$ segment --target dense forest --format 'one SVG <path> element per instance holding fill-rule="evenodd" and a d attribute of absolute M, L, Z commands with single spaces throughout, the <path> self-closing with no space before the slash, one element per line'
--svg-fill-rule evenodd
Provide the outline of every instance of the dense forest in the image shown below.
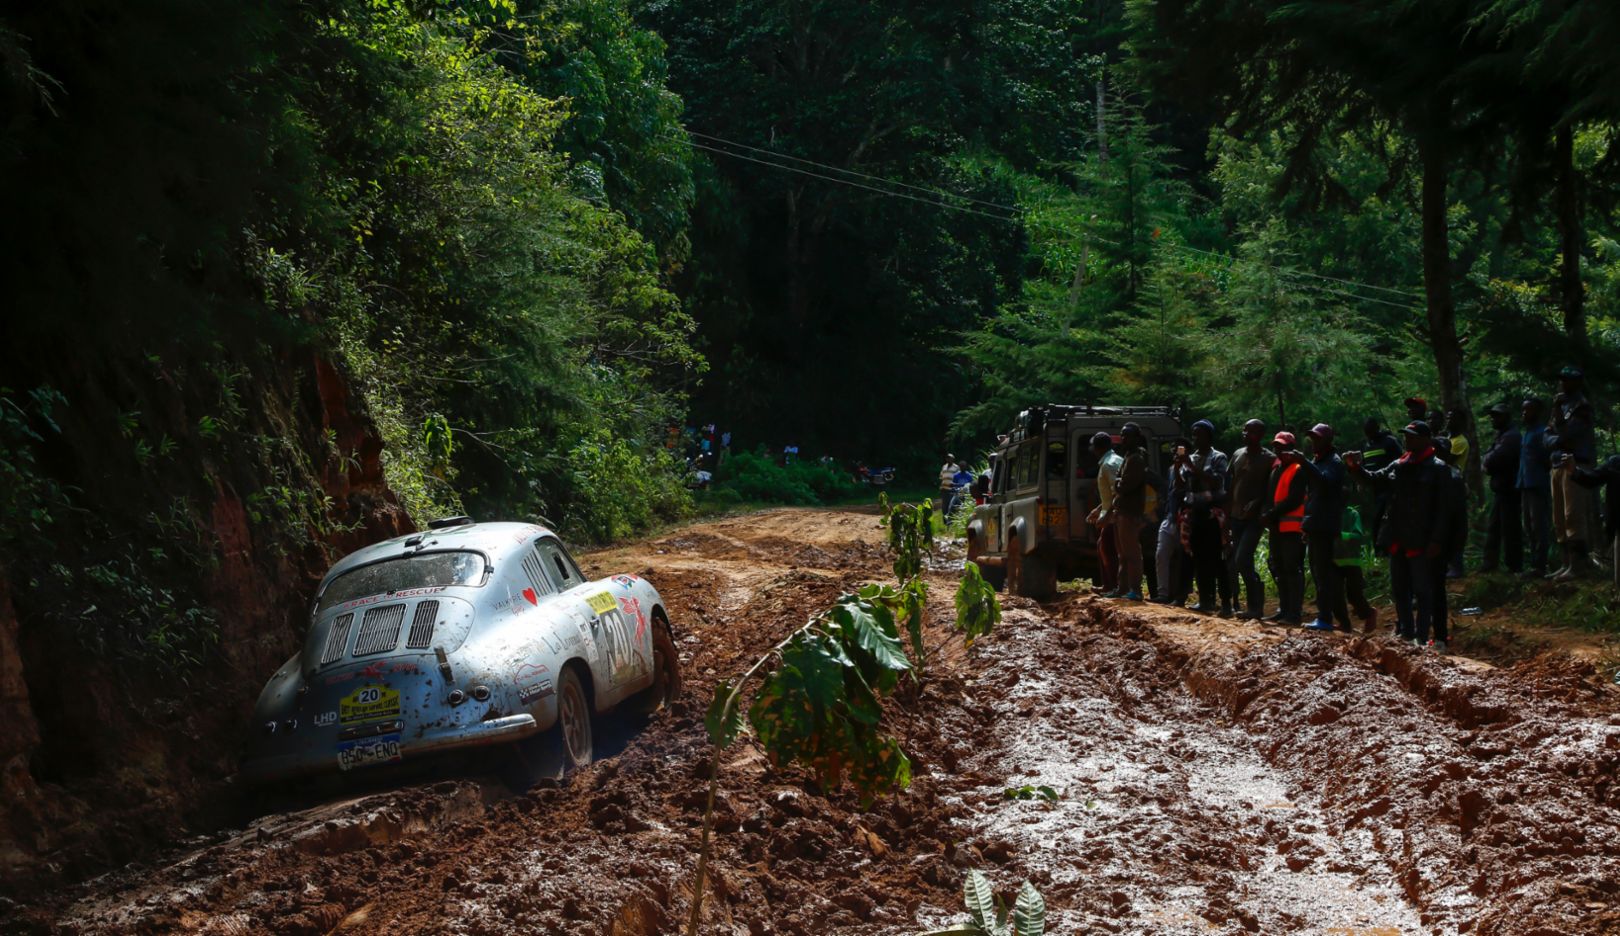
<path fill-rule="evenodd" d="M 1394 419 L 1408 394 L 1475 408 L 1549 390 L 1560 366 L 1579 363 L 1602 402 L 1620 382 L 1620 67 L 1620 8 L 1608 0 L 948 0 L 922 4 L 759 0 L 318 0 L 256 4 L 63 0 L 0 12 L 0 208 L 11 234 L 0 260 L 5 306 L 0 399 L 0 679 L 8 722 L 75 725 L 91 717 L 53 684 L 87 658 L 126 679 L 208 686 L 196 673 L 224 657 L 237 674 L 233 715 L 297 628 L 305 590 L 337 551 L 444 513 L 548 520 L 579 541 L 619 539 L 690 511 L 679 429 L 714 422 L 741 449 L 796 443 L 806 455 L 888 462 L 923 476 L 945 447 L 980 448 L 1022 407 L 1039 400 L 1180 403 L 1230 430 L 1250 414 L 1283 424 Z M 0 747 L 46 780 L 72 783 L 86 751 L 49 740 L 49 724 Z M 48 840 L 40 811 L 10 824 Z"/>

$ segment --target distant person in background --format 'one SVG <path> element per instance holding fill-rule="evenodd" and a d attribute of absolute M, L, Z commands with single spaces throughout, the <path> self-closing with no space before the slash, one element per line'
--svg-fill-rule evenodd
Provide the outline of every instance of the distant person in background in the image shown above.
<path fill-rule="evenodd" d="M 948 509 L 951 497 L 955 487 L 955 475 L 961 469 L 954 454 L 948 453 L 939 472 L 939 486 L 940 498 L 939 509 L 942 515 L 948 514 Z"/>
<path fill-rule="evenodd" d="M 1331 632 L 1336 608 L 1341 600 L 1339 567 L 1336 561 L 1345 503 L 1346 471 L 1334 445 L 1335 432 L 1329 424 L 1319 423 L 1306 432 L 1314 453 L 1309 461 L 1300 460 L 1309 482 L 1302 525 L 1316 595 L 1317 615 L 1308 628 Z"/>
<path fill-rule="evenodd" d="M 1389 554 L 1393 597 L 1397 616 L 1396 635 L 1420 646 L 1429 641 L 1433 610 L 1434 565 L 1443 565 L 1447 546 L 1446 488 L 1450 470 L 1435 457 L 1435 446 L 1431 428 L 1423 421 L 1412 421 L 1403 430 L 1406 452 L 1381 472 L 1368 473 L 1354 452 L 1347 463 L 1351 472 L 1368 480 L 1375 490 L 1388 490 L 1391 495 L 1390 510 L 1376 542 L 1377 548 Z"/>
<path fill-rule="evenodd" d="M 1443 463 L 1459 472 L 1466 470 L 1466 459 L 1470 444 L 1466 434 L 1467 426 L 1466 414 L 1459 408 L 1453 407 L 1444 421 L 1445 433 L 1436 432 L 1435 441 L 1435 456 Z M 1464 558 L 1468 530 L 1465 523 L 1461 531 L 1461 539 L 1454 542 L 1444 564 L 1444 577 L 1452 579 L 1462 578 L 1465 573 Z M 1436 601 L 1443 599 L 1441 594 Z"/>
<path fill-rule="evenodd" d="M 1583 395 L 1565 392 L 1555 404 L 1547 445 L 1551 453 L 1551 487 L 1552 517 L 1555 536 L 1562 548 L 1564 565 L 1549 577 L 1556 581 L 1568 581 L 1584 576 L 1589 569 L 1588 550 L 1593 542 L 1593 490 L 1574 482 L 1577 469 L 1594 467 L 1596 454 L 1592 407 Z M 1565 378 L 1566 387 L 1572 381 Z"/>
<path fill-rule="evenodd" d="M 1165 480 L 1167 489 L 1163 515 L 1158 527 L 1155 552 L 1155 578 L 1159 591 L 1157 602 L 1177 607 L 1184 606 L 1191 587 L 1190 564 L 1183 549 L 1180 532 L 1180 521 L 1186 493 L 1179 469 L 1181 459 L 1189 457 L 1192 446 L 1191 441 L 1183 437 L 1175 440 L 1171 447 L 1172 462 Z"/>
<path fill-rule="evenodd" d="M 1448 438 L 1435 439 L 1436 452 L 1448 472 L 1441 486 L 1441 533 L 1443 548 L 1447 556 L 1460 555 L 1466 542 L 1468 531 L 1468 488 L 1460 467 L 1447 457 L 1452 440 Z M 1431 566 L 1432 588 L 1431 638 L 1423 644 L 1438 653 L 1446 653 L 1448 649 L 1450 596 L 1447 587 L 1447 579 L 1454 577 L 1448 568 L 1435 564 Z"/>
<path fill-rule="evenodd" d="M 993 478 L 991 466 L 987 466 L 973 481 L 971 490 L 975 505 L 982 505 L 988 502 Z M 992 455 L 992 465 L 995 456 Z"/>
<path fill-rule="evenodd" d="M 1406 399 L 1403 404 L 1405 408 L 1408 422 L 1429 420 L 1428 402 L 1423 398 L 1413 396 Z"/>
<path fill-rule="evenodd" d="M 945 516 L 948 518 L 960 510 L 967 500 L 969 491 L 974 479 L 973 474 L 965 467 L 959 467 L 953 478 L 953 489 L 950 496 L 950 504 Z"/>
<path fill-rule="evenodd" d="M 1603 515 L 1603 538 L 1617 550 L 1613 560 L 1620 566 L 1620 455 L 1610 457 L 1595 468 L 1577 467 L 1574 480 L 1576 484 L 1591 489 L 1604 488 L 1605 509 Z M 1616 584 L 1620 586 L 1620 567 L 1616 568 Z"/>
<path fill-rule="evenodd" d="M 1113 440 L 1107 432 L 1097 432 L 1091 437 L 1090 446 L 1097 463 L 1097 503 L 1087 518 L 1088 525 L 1096 532 L 1099 557 L 1099 570 L 1098 585 L 1105 597 L 1116 598 L 1123 593 L 1120 586 L 1118 545 L 1113 532 L 1115 491 L 1125 459 L 1114 450 Z"/>
<path fill-rule="evenodd" d="M 1144 434 L 1135 422 L 1127 422 L 1121 429 L 1123 463 L 1115 490 L 1115 515 L 1113 523 L 1120 560 L 1120 587 L 1126 600 L 1141 600 L 1141 584 L 1143 573 L 1141 538 L 1147 501 L 1147 457 Z"/>
<path fill-rule="evenodd" d="M 1341 518 L 1340 531 L 1334 560 L 1340 574 L 1340 585 L 1334 610 L 1335 620 L 1345 632 L 1354 632 L 1351 611 L 1362 623 L 1362 634 L 1371 634 L 1377 629 L 1377 613 L 1366 598 L 1365 570 L 1370 554 L 1371 539 L 1362 519 L 1362 506 L 1347 502 Z"/>
<path fill-rule="evenodd" d="M 1215 427 L 1208 419 L 1200 419 L 1192 426 L 1193 444 L 1192 451 L 1178 461 L 1179 485 L 1183 491 L 1184 511 L 1183 532 L 1197 584 L 1198 603 L 1193 610 L 1231 616 L 1234 603 L 1222 553 L 1229 466 L 1228 455 L 1213 447 Z"/>
<path fill-rule="evenodd" d="M 1530 398 L 1523 401 L 1521 408 L 1520 461 L 1515 485 L 1520 499 L 1524 533 L 1529 553 L 1529 563 L 1522 576 L 1536 578 L 1546 577 L 1551 542 L 1551 490 L 1550 453 L 1546 444 L 1547 429 L 1543 402 L 1538 398 Z"/>
<path fill-rule="evenodd" d="M 1247 601 L 1244 608 L 1236 613 L 1237 618 L 1260 620 L 1264 615 L 1265 595 L 1263 582 L 1256 568 L 1255 557 L 1265 526 L 1262 515 L 1270 500 L 1269 487 L 1272 470 L 1276 463 L 1276 455 L 1264 446 L 1265 423 L 1258 419 L 1251 419 L 1245 424 L 1243 432 L 1244 445 L 1232 457 L 1228 515 L 1230 528 L 1230 580 L 1241 584 L 1246 593 Z M 1233 587 L 1234 603 L 1239 596 Z"/>
<path fill-rule="evenodd" d="M 1482 455 L 1481 464 L 1488 478 L 1491 500 L 1488 529 L 1480 572 L 1492 572 L 1502 565 L 1511 573 L 1518 574 L 1523 566 L 1522 508 L 1517 482 L 1521 460 L 1521 435 L 1512 423 L 1512 415 L 1507 405 L 1499 403 L 1489 408 L 1488 413 L 1495 435 L 1489 446 Z"/>
<path fill-rule="evenodd" d="M 1370 417 L 1363 423 L 1364 443 L 1359 454 L 1362 465 L 1370 472 L 1381 471 L 1401 455 L 1402 449 L 1400 442 L 1376 417 Z M 1390 496 L 1383 492 L 1375 492 L 1372 499 L 1372 513 L 1362 518 L 1367 525 L 1369 533 L 1375 538 L 1387 511 Z"/>
<path fill-rule="evenodd" d="M 1298 450 L 1295 436 L 1291 432 L 1280 431 L 1273 438 L 1278 460 L 1270 477 L 1271 499 L 1264 518 L 1270 530 L 1271 569 L 1277 585 L 1279 610 L 1267 619 L 1281 624 L 1298 626 L 1302 623 L 1304 592 L 1304 533 L 1305 501 L 1309 487 L 1302 454 Z"/>

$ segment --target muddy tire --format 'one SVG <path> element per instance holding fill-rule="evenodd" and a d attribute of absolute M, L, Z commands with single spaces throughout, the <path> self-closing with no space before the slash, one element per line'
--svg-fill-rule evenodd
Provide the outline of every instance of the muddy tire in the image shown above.
<path fill-rule="evenodd" d="M 1051 598 L 1056 592 L 1056 566 L 1048 560 L 1032 554 L 1023 554 L 1016 544 L 1012 545 L 1007 558 L 1006 588 L 1009 594 L 1040 600 Z"/>
<path fill-rule="evenodd" d="M 525 790 L 542 780 L 559 780 L 591 763 L 593 748 L 593 712 L 589 693 L 574 666 L 567 666 L 560 672 L 557 685 L 558 722 L 549 730 L 516 744 L 508 783 L 520 791 Z"/>
<path fill-rule="evenodd" d="M 982 578 L 997 590 L 1002 589 L 1006 576 L 1004 567 L 992 567 L 982 563 L 983 551 L 979 538 L 974 536 L 970 533 L 968 538 L 966 560 L 978 565 Z"/>
<path fill-rule="evenodd" d="M 652 622 L 653 664 L 653 684 L 637 695 L 632 703 L 634 710 L 645 715 L 651 715 L 672 705 L 681 693 L 682 685 L 679 657 L 668 621 L 661 612 L 654 612 Z"/>

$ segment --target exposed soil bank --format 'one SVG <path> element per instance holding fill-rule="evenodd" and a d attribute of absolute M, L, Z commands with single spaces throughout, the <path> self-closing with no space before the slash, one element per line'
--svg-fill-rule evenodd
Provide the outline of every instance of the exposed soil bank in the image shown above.
<path fill-rule="evenodd" d="M 1003 627 L 968 653 L 954 647 L 930 663 L 929 680 L 891 705 L 890 723 L 916 761 L 912 790 L 863 812 L 849 793 L 821 794 L 793 773 L 773 773 L 747 743 L 731 749 L 724 771 L 707 933 L 900 934 L 956 919 L 962 875 L 977 866 L 1008 892 L 1027 877 L 1044 891 L 1055 933 L 1593 934 L 1620 931 L 1620 805 L 1614 777 L 1620 750 L 1620 702 L 1575 671 L 1540 665 L 1501 670 L 1418 654 L 1383 643 L 1273 630 L 1072 596 L 1044 606 L 1011 599 Z M 178 846 L 169 856 L 0 913 L 17 929 L 68 932 L 528 932 L 641 934 L 677 931 L 688 910 L 707 766 L 701 709 L 716 679 L 738 673 L 765 647 L 848 587 L 889 576 L 873 515 L 848 512 L 781 511 L 690 528 L 648 543 L 589 557 L 598 568 L 648 575 L 669 600 L 689 681 L 687 704 L 646 724 L 615 723 L 623 749 L 562 785 L 514 797 L 481 778 L 431 782 L 267 816 L 238 832 Z M 935 579 L 932 642 L 946 639 L 951 581 Z M 1056 803 L 1008 800 L 1002 791 L 1026 783 L 1056 787 Z"/>

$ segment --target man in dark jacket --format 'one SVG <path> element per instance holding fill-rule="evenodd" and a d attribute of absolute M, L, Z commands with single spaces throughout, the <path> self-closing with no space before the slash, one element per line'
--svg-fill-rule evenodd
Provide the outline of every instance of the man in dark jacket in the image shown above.
<path fill-rule="evenodd" d="M 1339 570 L 1335 561 L 1345 500 L 1345 470 L 1341 459 L 1334 449 L 1334 429 L 1325 423 L 1319 423 L 1306 432 L 1314 450 L 1312 460 L 1303 463 L 1309 483 L 1303 526 L 1313 581 L 1316 589 L 1317 617 L 1308 627 L 1315 630 L 1331 631 L 1341 585 Z"/>
<path fill-rule="evenodd" d="M 1446 459 L 1453 440 L 1438 437 L 1435 441 L 1436 455 L 1447 469 L 1447 476 L 1442 487 L 1443 516 L 1442 540 L 1447 556 L 1460 554 L 1468 535 L 1468 488 L 1463 475 L 1452 459 Z M 1449 616 L 1449 594 L 1447 590 L 1448 571 L 1443 563 L 1436 563 L 1431 567 L 1433 604 L 1431 615 L 1432 637 L 1425 643 L 1429 648 L 1441 654 L 1448 652 Z"/>
<path fill-rule="evenodd" d="M 1521 436 L 1519 469 L 1515 485 L 1521 501 L 1523 524 L 1529 547 L 1529 565 L 1523 575 L 1540 579 L 1547 574 L 1547 564 L 1551 541 L 1551 499 L 1550 454 L 1546 446 L 1547 429 L 1543 402 L 1536 397 L 1524 400 L 1521 409 Z"/>
<path fill-rule="evenodd" d="M 1119 586 L 1127 600 L 1141 600 L 1141 583 L 1143 572 L 1141 533 L 1145 520 L 1147 488 L 1147 459 L 1144 434 L 1135 422 L 1127 422 L 1120 430 L 1124 461 L 1115 489 L 1115 520 L 1113 525 L 1119 557 Z"/>
<path fill-rule="evenodd" d="M 1390 556 L 1392 587 L 1397 616 L 1396 635 L 1420 646 L 1429 640 L 1433 607 L 1433 564 L 1443 564 L 1448 546 L 1448 518 L 1445 486 L 1450 472 L 1436 459 L 1432 433 L 1426 422 L 1414 421 L 1402 430 L 1407 451 L 1396 462 L 1377 473 L 1367 473 L 1353 453 L 1348 465 L 1351 471 L 1368 480 L 1375 490 L 1387 490 L 1391 495 L 1391 509 L 1377 539 L 1377 547 Z"/>
<path fill-rule="evenodd" d="M 1223 616 L 1231 615 L 1233 601 L 1222 557 L 1224 524 L 1229 468 L 1227 455 L 1213 447 L 1214 427 L 1210 420 L 1200 419 L 1192 426 L 1193 452 L 1177 460 L 1176 471 L 1184 494 L 1186 536 L 1196 580 L 1199 600 L 1194 609 L 1207 613 L 1219 611 Z M 1220 604 L 1214 603 L 1218 594 Z"/>
<path fill-rule="evenodd" d="M 1488 410 L 1495 436 L 1480 459 L 1488 479 L 1492 498 L 1488 529 L 1480 572 L 1490 572 L 1498 568 L 1498 555 L 1508 571 L 1517 574 L 1522 570 L 1523 555 L 1520 496 L 1517 487 L 1520 459 L 1521 436 L 1513 425 L 1509 408 L 1500 402 Z"/>
<path fill-rule="evenodd" d="M 1616 584 L 1620 586 L 1620 455 L 1611 457 L 1595 468 L 1576 468 L 1575 482 L 1583 487 L 1595 489 L 1601 486 L 1605 488 L 1604 535 L 1606 541 L 1615 544 Z"/>
<path fill-rule="evenodd" d="M 1308 483 L 1302 455 L 1297 451 L 1295 435 L 1282 430 L 1273 437 L 1279 459 L 1268 481 L 1271 493 L 1270 503 L 1262 517 L 1271 532 L 1269 541 L 1272 573 L 1278 586 L 1279 610 L 1267 619 L 1283 624 L 1298 626 L 1302 623 L 1304 588 L 1304 567 L 1303 526 Z"/>
<path fill-rule="evenodd" d="M 1255 567 L 1255 556 L 1265 525 L 1261 516 L 1270 501 L 1270 477 L 1276 462 L 1276 455 L 1263 445 L 1265 426 L 1259 419 L 1251 419 L 1244 426 L 1244 447 L 1237 451 L 1232 460 L 1229 502 L 1229 520 L 1231 533 L 1230 580 L 1241 582 L 1247 594 L 1246 608 L 1235 615 L 1241 619 L 1261 619 L 1264 615 L 1264 584 Z M 1234 588 L 1234 600 L 1238 597 Z"/>
<path fill-rule="evenodd" d="M 1554 533 L 1563 550 L 1563 566 L 1550 577 L 1557 581 L 1567 581 L 1583 576 L 1588 569 L 1587 551 L 1595 533 L 1593 529 L 1592 490 L 1574 482 L 1577 469 L 1594 467 L 1596 453 L 1591 404 L 1580 395 L 1571 406 L 1567 389 L 1555 404 L 1552 425 L 1547 440 L 1552 466 L 1552 512 Z M 1572 382 L 1567 376 L 1564 381 L 1567 388 Z"/>

